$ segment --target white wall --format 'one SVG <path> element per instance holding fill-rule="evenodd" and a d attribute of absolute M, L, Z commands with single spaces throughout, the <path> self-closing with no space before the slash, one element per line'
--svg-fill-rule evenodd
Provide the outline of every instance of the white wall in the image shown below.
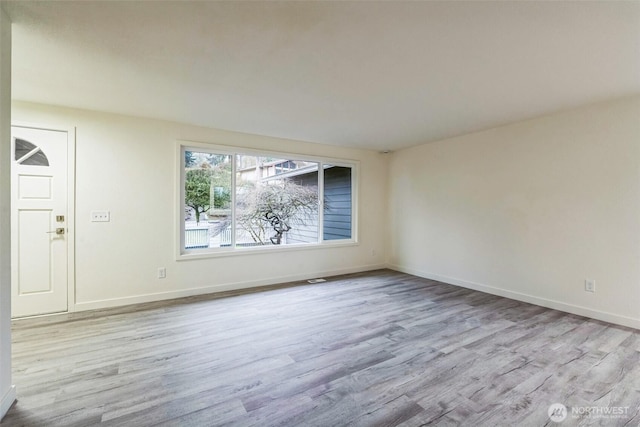
<path fill-rule="evenodd" d="M 0 420 L 15 400 L 15 389 L 12 385 L 11 368 L 11 287 L 10 264 L 11 260 L 10 243 L 10 157 L 11 89 L 11 24 L 8 17 L 0 4 Z"/>
<path fill-rule="evenodd" d="M 399 270 L 546 306 L 640 328 L 640 96 L 591 106 L 404 150 L 393 154 L 390 164 L 390 179 L 391 265 Z M 583 286 L 585 278 L 596 279 L 596 293 L 586 293 Z"/>
<path fill-rule="evenodd" d="M 378 268 L 385 265 L 385 253 L 387 157 L 372 151 L 348 149 L 216 130 L 161 121 L 18 102 L 13 103 L 13 121 L 76 128 L 76 309 L 80 310 L 258 285 Z M 360 245 L 354 246 L 232 256 L 202 260 L 176 261 L 174 236 L 177 223 L 174 190 L 176 183 L 176 142 L 180 139 L 328 157 L 360 160 L 360 213 L 359 217 Z M 91 223 L 89 219 L 91 210 L 110 210 L 111 223 Z M 156 279 L 158 267 L 167 267 L 167 279 Z"/>

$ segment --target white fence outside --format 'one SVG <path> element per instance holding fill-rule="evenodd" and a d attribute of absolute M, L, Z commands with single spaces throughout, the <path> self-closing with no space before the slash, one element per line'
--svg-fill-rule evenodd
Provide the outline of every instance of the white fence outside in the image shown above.
<path fill-rule="evenodd" d="M 185 249 L 204 248 L 209 248 L 209 231 L 208 227 L 206 228 L 200 227 L 198 228 L 193 228 L 185 229 Z"/>
<path fill-rule="evenodd" d="M 185 249 L 212 248 L 230 246 L 232 241 L 232 228 L 228 226 L 213 236 L 215 228 L 205 227 L 191 227 L 185 229 Z M 238 246 L 261 246 L 263 243 L 255 243 L 249 234 L 245 231 L 239 229 L 237 235 Z M 284 234 L 282 244 L 287 244 L 289 239 L 288 233 Z M 264 244 L 269 245 L 272 244 L 267 236 Z"/>

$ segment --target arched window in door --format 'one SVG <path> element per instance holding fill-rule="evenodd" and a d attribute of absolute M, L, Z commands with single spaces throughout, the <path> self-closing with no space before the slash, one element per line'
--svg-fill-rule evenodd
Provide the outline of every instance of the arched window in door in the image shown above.
<path fill-rule="evenodd" d="M 49 166 L 49 162 L 47 157 L 41 149 L 31 142 L 19 138 L 15 138 L 15 159 L 17 163 L 22 165 L 45 166 Z"/>

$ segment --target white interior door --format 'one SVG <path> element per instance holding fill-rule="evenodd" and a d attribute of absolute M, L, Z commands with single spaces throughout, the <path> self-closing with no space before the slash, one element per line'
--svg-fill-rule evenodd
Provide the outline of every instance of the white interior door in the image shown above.
<path fill-rule="evenodd" d="M 68 132 L 25 127 L 12 126 L 13 150 L 12 155 L 12 317 L 20 317 L 68 311 L 68 214 L 67 210 L 68 168 Z"/>

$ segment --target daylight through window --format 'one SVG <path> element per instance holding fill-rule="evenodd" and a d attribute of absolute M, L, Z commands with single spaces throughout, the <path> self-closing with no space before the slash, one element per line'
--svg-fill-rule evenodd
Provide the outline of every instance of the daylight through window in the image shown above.
<path fill-rule="evenodd" d="M 321 244 L 327 241 L 354 240 L 354 220 L 353 215 L 354 193 L 354 164 L 306 160 L 278 155 L 216 152 L 201 148 L 182 147 L 182 194 L 184 213 L 181 230 L 182 253 L 195 252 L 207 252 L 212 249 L 223 250 L 251 247 L 280 247 L 288 245 Z"/>

